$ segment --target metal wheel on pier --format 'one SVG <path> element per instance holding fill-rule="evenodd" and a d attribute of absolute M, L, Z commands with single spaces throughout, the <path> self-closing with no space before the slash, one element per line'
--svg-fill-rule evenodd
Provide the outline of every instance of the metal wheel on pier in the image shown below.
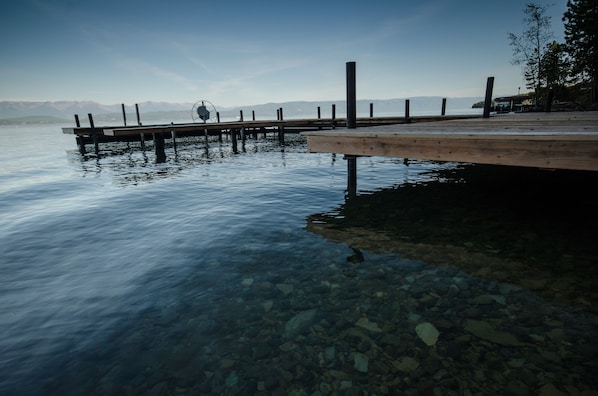
<path fill-rule="evenodd" d="M 204 122 L 202 123 L 211 122 L 216 122 L 217 113 L 215 108 L 213 104 L 206 100 L 200 100 L 195 103 L 192 108 L 192 116 L 193 122 Z"/>

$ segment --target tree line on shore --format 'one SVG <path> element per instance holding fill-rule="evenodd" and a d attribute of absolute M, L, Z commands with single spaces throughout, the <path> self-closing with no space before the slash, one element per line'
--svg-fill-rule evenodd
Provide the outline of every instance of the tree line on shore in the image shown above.
<path fill-rule="evenodd" d="M 551 29 L 551 18 L 547 14 L 547 6 L 529 2 L 524 9 L 524 28 L 521 34 L 508 33 L 509 43 L 513 50 L 513 64 L 522 66 L 527 89 L 531 89 L 534 105 L 537 109 L 556 101 L 574 103 L 576 108 L 584 110 L 598 109 L 598 0 L 567 0 L 567 9 L 562 18 L 565 43 L 555 41 Z"/>

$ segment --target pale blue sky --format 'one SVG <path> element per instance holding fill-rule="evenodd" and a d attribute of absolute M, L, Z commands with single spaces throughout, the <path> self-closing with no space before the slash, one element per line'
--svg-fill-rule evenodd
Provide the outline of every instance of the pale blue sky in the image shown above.
<path fill-rule="evenodd" d="M 61 100 L 90 100 L 106 104 L 132 104 L 147 101 L 194 102 L 200 99 L 208 100 L 218 106 L 237 106 L 300 100 L 341 100 L 345 98 L 345 65 L 349 60 L 357 63 L 357 99 L 406 98 L 420 96 L 483 96 L 488 75 L 495 77 L 495 95 L 513 94 L 524 85 L 520 67 L 511 65 L 512 52 L 507 39 L 507 32 L 520 33 L 523 29 L 524 0 L 470 0 L 318 1 L 154 0 L 2 0 L 0 19 L 0 100 L 54 101 Z M 535 1 L 548 5 L 556 40 L 562 41 L 563 31 L 561 19 L 567 0 Z"/>

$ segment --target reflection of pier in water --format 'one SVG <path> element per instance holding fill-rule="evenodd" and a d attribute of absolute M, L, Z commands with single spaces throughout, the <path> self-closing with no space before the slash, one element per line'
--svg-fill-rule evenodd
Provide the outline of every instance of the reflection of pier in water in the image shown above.
<path fill-rule="evenodd" d="M 423 185 L 408 184 L 367 194 L 353 196 L 333 212 L 310 215 L 307 221 L 307 230 L 334 241 L 345 243 L 353 249 L 361 249 L 376 253 L 396 253 L 434 265 L 458 268 L 471 275 L 490 280 L 515 284 L 536 291 L 548 299 L 598 312 L 598 293 L 596 289 L 598 248 L 595 244 L 598 234 L 595 228 L 598 218 L 598 210 L 591 191 L 598 177 L 595 172 L 565 171 L 544 171 L 535 169 L 477 165 L 464 167 L 454 171 L 444 171 L 450 182 L 437 181 Z"/>
<path fill-rule="evenodd" d="M 285 153 L 297 150 L 304 151 L 304 139 L 297 134 L 286 138 L 285 144 L 281 145 L 275 140 L 269 139 L 252 140 L 241 144 L 239 153 L 234 153 L 226 142 L 220 142 L 212 137 L 207 141 L 198 140 L 192 137 L 180 137 L 175 147 L 172 143 L 167 145 L 172 154 L 163 162 L 156 161 L 154 156 L 144 150 L 139 150 L 139 145 L 120 142 L 105 143 L 101 155 L 79 153 L 75 150 L 69 150 L 69 160 L 74 167 L 78 168 L 85 174 L 91 175 L 106 172 L 111 175 L 115 183 L 125 187 L 133 185 L 144 184 L 171 177 L 199 166 L 205 173 L 211 168 L 207 165 L 223 163 L 240 153 L 254 154 L 276 150 L 280 155 L 280 165 L 285 166 Z"/>

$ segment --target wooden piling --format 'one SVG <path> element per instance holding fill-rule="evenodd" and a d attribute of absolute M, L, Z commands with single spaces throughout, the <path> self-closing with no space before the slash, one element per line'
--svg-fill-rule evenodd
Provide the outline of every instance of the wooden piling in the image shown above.
<path fill-rule="evenodd" d="M 284 142 L 284 126 L 280 125 L 278 129 L 278 137 L 279 143 L 283 144 Z M 282 107 L 279 109 L 280 121 L 283 121 L 284 119 L 283 113 L 283 109 Z"/>
<path fill-rule="evenodd" d="M 137 121 L 138 126 L 141 126 L 142 124 L 140 120 L 140 116 L 138 104 L 135 104 L 136 113 Z"/>
<path fill-rule="evenodd" d="M 86 150 L 85 147 L 85 141 L 84 137 L 80 136 L 76 136 L 76 142 L 79 147 L 80 154 L 85 154 Z M 74 115 L 76 126 L 78 128 L 82 127 L 81 126 L 78 114 Z"/>
<path fill-rule="evenodd" d="M 176 131 L 172 130 L 171 132 L 171 136 L 173 143 L 173 148 L 175 152 L 175 154 L 177 149 L 176 138 Z M 174 125 L 174 122 L 171 122 L 171 125 Z"/>
<path fill-rule="evenodd" d="M 137 122 L 138 126 L 141 126 L 142 125 L 140 119 L 139 109 L 138 104 L 135 104 L 136 114 Z M 142 133 L 140 135 L 140 143 L 142 150 L 145 150 L 145 135 L 146 134 Z"/>
<path fill-rule="evenodd" d="M 492 94 L 494 81 L 494 77 L 488 77 L 487 81 L 485 97 L 483 114 L 483 118 L 489 118 L 490 116 L 490 112 L 492 101 Z"/>
<path fill-rule="evenodd" d="M 126 116 L 125 105 L 123 104 L 125 103 L 121 104 L 121 106 L 123 117 L 123 125 L 125 126 L 127 125 Z"/>
<path fill-rule="evenodd" d="M 158 163 L 162 163 L 166 161 L 165 146 L 164 138 L 163 133 L 159 132 L 153 134 L 154 145 L 155 147 L 156 162 Z"/>
<path fill-rule="evenodd" d="M 255 112 L 256 111 L 252 110 L 252 120 L 255 121 Z"/>
<path fill-rule="evenodd" d="M 245 134 L 245 128 L 242 126 L 241 125 L 240 131 L 240 135 L 243 145 L 246 139 Z M 243 122 L 244 120 L 243 110 L 240 110 L 239 113 L 240 121 Z"/>
<path fill-rule="evenodd" d="M 405 101 L 405 123 L 410 123 L 410 101 L 411 100 L 407 99 Z"/>
<path fill-rule="evenodd" d="M 334 129 L 335 129 L 336 125 L 336 120 L 335 122 L 336 114 L 336 105 L 334 104 L 332 104 L 332 108 L 331 123 L 331 128 Z"/>
<path fill-rule="evenodd" d="M 237 131 L 233 128 L 230 129 L 230 134 L 231 138 L 232 146 L 233 153 L 238 153 L 238 149 L 237 136 L 236 137 Z"/>
<path fill-rule="evenodd" d="M 321 118 L 321 108 L 319 105 L 317 108 L 317 119 L 320 120 Z M 320 129 L 321 131 L 322 127 L 320 124 L 318 127 L 319 131 Z"/>
<path fill-rule="evenodd" d="M 347 114 L 346 127 L 349 129 L 356 129 L 356 62 L 346 62 L 346 98 Z"/>
<path fill-rule="evenodd" d="M 373 118 L 374 114 L 374 105 L 375 104 L 371 103 L 369 105 L 369 117 L 372 118 Z"/>
<path fill-rule="evenodd" d="M 448 99 L 444 98 L 442 100 L 441 112 L 441 116 L 445 116 L 446 114 L 446 106 L 447 100 Z"/>
<path fill-rule="evenodd" d="M 95 154 L 98 155 L 99 153 L 99 145 L 98 141 L 97 132 L 94 125 L 93 117 L 91 113 L 88 113 L 88 117 L 90 125 L 90 133 L 94 144 Z"/>

